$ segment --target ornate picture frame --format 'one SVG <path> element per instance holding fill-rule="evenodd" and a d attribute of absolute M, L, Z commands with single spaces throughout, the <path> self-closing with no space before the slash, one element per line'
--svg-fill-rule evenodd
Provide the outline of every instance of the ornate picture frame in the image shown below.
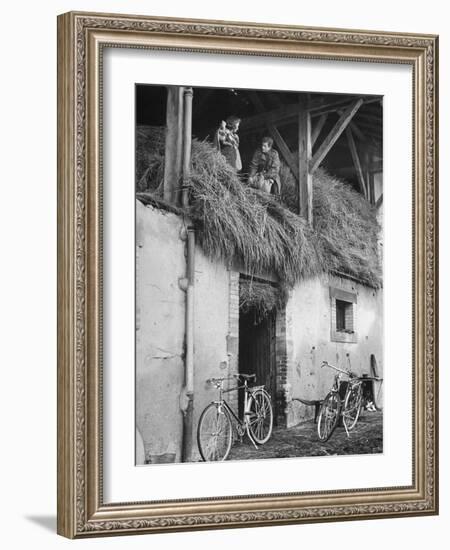
<path fill-rule="evenodd" d="M 68 538 L 222 528 L 438 514 L 438 276 L 437 272 L 438 236 L 438 36 L 264 24 L 71 12 L 58 16 L 58 533 Z M 154 499 L 150 488 L 147 501 L 104 502 L 103 449 L 104 404 L 103 323 L 103 239 L 103 133 L 102 121 L 103 54 L 106 48 L 125 48 L 147 51 L 195 52 L 202 55 L 230 54 L 343 62 L 401 64 L 412 68 L 412 175 L 411 194 L 407 199 L 412 201 L 412 378 L 412 484 L 398 486 L 349 488 L 314 491 L 262 492 L 252 494 L 198 498 Z M 130 364 L 130 378 L 134 373 L 134 366 Z"/>

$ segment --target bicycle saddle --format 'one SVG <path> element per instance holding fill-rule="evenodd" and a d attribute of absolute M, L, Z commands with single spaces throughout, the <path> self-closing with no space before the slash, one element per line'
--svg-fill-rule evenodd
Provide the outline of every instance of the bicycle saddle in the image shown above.
<path fill-rule="evenodd" d="M 243 379 L 243 380 L 252 381 L 252 380 L 255 381 L 256 379 L 256 374 L 250 374 L 252 375 L 244 374 L 238 374 L 237 377 L 239 377 Z"/>

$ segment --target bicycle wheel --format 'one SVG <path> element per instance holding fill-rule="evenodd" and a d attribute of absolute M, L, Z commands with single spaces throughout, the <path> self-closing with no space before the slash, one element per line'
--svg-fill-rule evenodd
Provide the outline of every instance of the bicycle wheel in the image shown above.
<path fill-rule="evenodd" d="M 232 423 L 228 412 L 224 407 L 214 403 L 210 403 L 203 411 L 200 417 L 197 430 L 197 441 L 200 454 L 204 461 L 224 461 L 227 457 L 230 451 L 232 443 Z"/>
<path fill-rule="evenodd" d="M 342 414 L 344 425 L 348 431 L 352 430 L 356 424 L 359 417 L 362 401 L 362 384 L 358 383 L 354 385 L 353 384 L 351 390 L 347 392 L 345 399 L 344 406 Z"/>
<path fill-rule="evenodd" d="M 323 401 L 321 405 L 317 425 L 317 431 L 319 440 L 326 441 L 330 438 L 338 422 L 341 405 L 340 396 L 335 392 L 330 392 Z"/>
<path fill-rule="evenodd" d="M 271 435 L 273 426 L 273 412 L 270 398 L 266 391 L 260 389 L 251 393 L 250 397 L 248 427 L 251 434 L 256 443 L 261 444 L 267 442 Z"/>

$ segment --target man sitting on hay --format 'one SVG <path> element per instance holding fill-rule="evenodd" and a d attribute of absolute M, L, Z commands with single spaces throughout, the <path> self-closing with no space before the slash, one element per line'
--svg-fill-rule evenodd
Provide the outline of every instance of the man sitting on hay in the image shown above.
<path fill-rule="evenodd" d="M 256 150 L 250 164 L 249 178 L 248 182 L 253 187 L 274 195 L 279 195 L 281 190 L 280 171 L 280 159 L 277 151 L 272 148 L 273 140 L 271 137 L 264 137 L 261 143 L 261 147 Z"/>

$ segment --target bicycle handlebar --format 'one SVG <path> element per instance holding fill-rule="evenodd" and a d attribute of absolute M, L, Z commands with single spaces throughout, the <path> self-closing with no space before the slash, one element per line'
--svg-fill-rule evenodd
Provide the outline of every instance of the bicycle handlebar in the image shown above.
<path fill-rule="evenodd" d="M 350 377 L 355 377 L 356 375 L 350 371 L 348 370 L 342 369 L 333 365 L 329 364 L 327 361 L 323 361 L 321 367 L 321 368 L 325 367 L 325 366 L 333 369 L 341 373 L 345 374 Z"/>
<path fill-rule="evenodd" d="M 240 380 L 241 378 L 245 381 L 257 380 L 256 379 L 256 375 L 254 374 L 250 375 L 244 374 L 233 374 L 233 375 L 225 377 L 215 378 L 210 378 L 205 381 L 208 383 L 210 383 L 218 386 L 222 384 L 224 381 L 233 379 Z"/>
<path fill-rule="evenodd" d="M 223 381 L 232 379 L 231 375 L 226 377 L 216 378 L 210 378 L 206 380 L 206 383 L 209 383 L 217 385 L 217 384 L 221 384 Z"/>

